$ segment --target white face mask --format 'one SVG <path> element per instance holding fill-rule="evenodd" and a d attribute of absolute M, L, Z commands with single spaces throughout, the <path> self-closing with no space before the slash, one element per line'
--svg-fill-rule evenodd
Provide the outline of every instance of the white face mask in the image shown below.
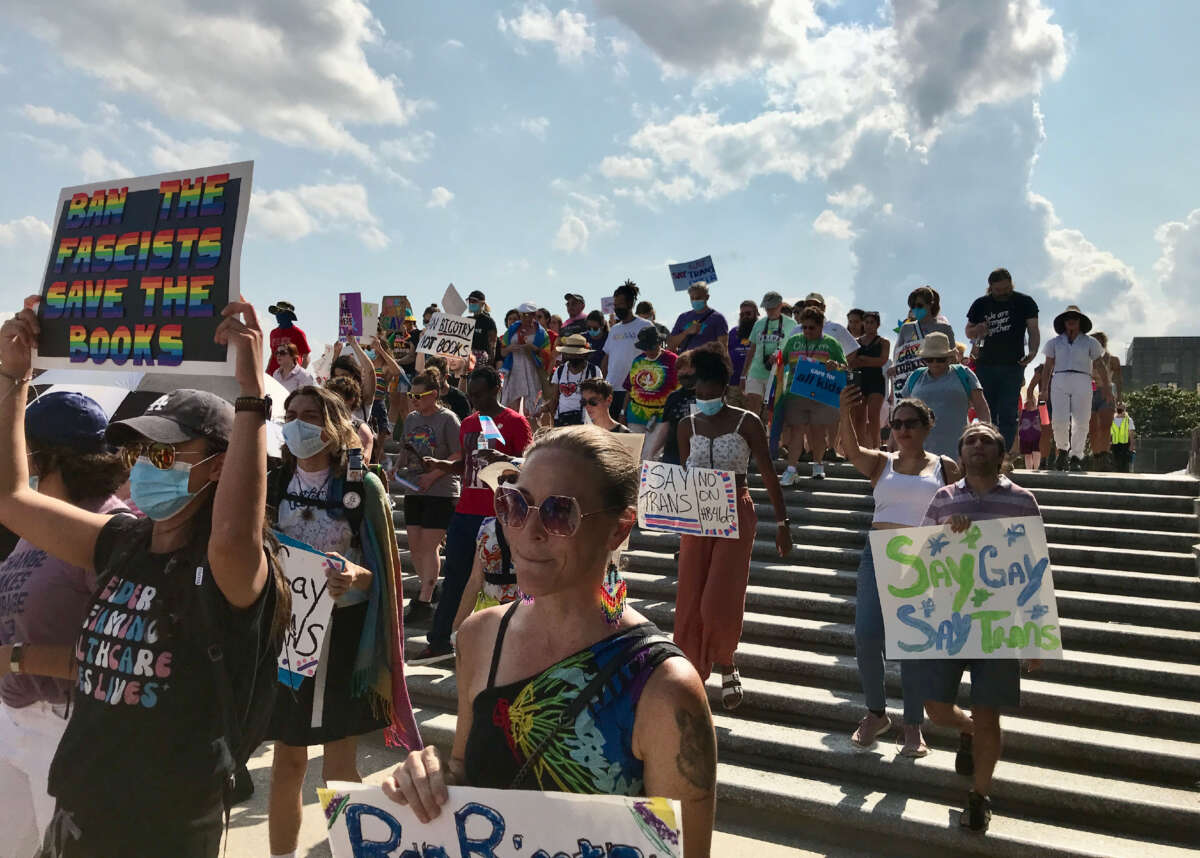
<path fill-rule="evenodd" d="M 282 428 L 284 441 L 292 455 L 299 459 L 306 459 L 316 455 L 321 452 L 328 446 L 328 442 L 322 438 L 322 427 L 307 423 L 298 419 L 294 419 L 285 423 Z"/>

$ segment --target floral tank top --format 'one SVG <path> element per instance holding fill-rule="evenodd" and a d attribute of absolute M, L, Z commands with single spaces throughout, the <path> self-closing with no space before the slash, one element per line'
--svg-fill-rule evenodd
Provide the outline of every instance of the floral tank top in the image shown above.
<path fill-rule="evenodd" d="M 558 662 L 533 677 L 496 687 L 494 681 L 508 622 L 521 603 L 516 601 L 504 616 L 498 631 L 487 686 L 473 701 L 473 720 L 464 756 L 467 783 L 477 787 L 509 788 L 529 757 L 548 735 L 552 737 L 541 757 L 530 768 L 519 788 L 576 793 L 636 796 L 644 794 L 643 763 L 633 754 L 632 743 L 637 703 L 653 670 L 667 658 L 684 654 L 649 622 L 615 634 Z M 627 659 L 572 723 L 557 729 L 561 715 L 614 657 Z M 635 637 L 645 639 L 630 655 L 623 655 Z"/>

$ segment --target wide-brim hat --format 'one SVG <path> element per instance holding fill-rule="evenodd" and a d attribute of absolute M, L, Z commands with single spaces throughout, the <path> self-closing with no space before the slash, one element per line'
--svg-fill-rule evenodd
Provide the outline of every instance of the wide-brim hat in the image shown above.
<path fill-rule="evenodd" d="M 567 355 L 582 355 L 591 353 L 593 350 L 588 345 L 586 338 L 580 334 L 572 334 L 558 338 L 556 349 L 557 352 Z"/>
<path fill-rule="evenodd" d="M 272 315 L 290 315 L 293 321 L 297 320 L 294 305 L 286 301 L 279 301 L 268 308 L 268 312 Z"/>
<path fill-rule="evenodd" d="M 917 355 L 922 358 L 938 358 L 951 357 L 957 353 L 949 338 L 945 333 L 935 331 L 928 334 L 924 337 Z"/>
<path fill-rule="evenodd" d="M 1080 320 L 1080 331 L 1085 334 L 1091 331 L 1093 324 L 1089 317 L 1082 312 L 1077 305 L 1069 305 L 1063 312 L 1056 316 L 1053 322 L 1053 326 L 1056 333 L 1060 334 L 1064 333 L 1066 319 L 1072 316 L 1077 316 Z"/>

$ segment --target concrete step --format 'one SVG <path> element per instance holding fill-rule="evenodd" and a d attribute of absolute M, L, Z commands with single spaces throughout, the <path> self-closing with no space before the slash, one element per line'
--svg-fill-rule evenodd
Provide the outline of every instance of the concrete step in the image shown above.
<path fill-rule="evenodd" d="M 1167 599 L 1186 602 L 1200 601 L 1200 579 L 1176 575 L 1159 575 L 1143 572 L 1122 572 L 1056 565 L 1052 571 L 1056 586 L 1077 591 Z M 852 569 L 793 565 L 776 557 L 774 561 L 751 560 L 750 583 L 781 587 L 795 586 L 806 589 L 854 593 L 856 586 L 856 570 Z M 673 573 L 677 565 L 673 555 L 652 551 L 634 549 L 623 553 L 622 568 L 655 573 Z"/>
<path fill-rule="evenodd" d="M 837 731 L 755 720 L 751 711 L 730 715 L 719 710 L 720 682 L 714 676 L 706 687 L 714 707 L 720 757 L 725 762 L 719 769 L 719 806 L 738 800 L 725 792 L 724 783 L 730 758 L 760 773 L 794 777 L 817 775 L 813 783 L 844 782 L 847 773 L 880 789 L 893 790 L 910 802 L 923 795 L 947 804 L 961 800 L 967 784 L 953 772 L 955 738 L 935 728 L 927 731 L 935 749 L 927 758 L 915 761 L 897 756 L 888 736 L 871 750 L 857 750 L 848 740 L 851 722 L 845 718 Z M 1007 757 L 997 767 L 993 790 L 996 813 L 1004 805 L 1008 820 L 1070 819 L 1073 827 L 1085 822 L 1097 829 L 1132 826 L 1181 843 L 1197 822 L 1200 804 L 1193 789 L 1161 785 L 1109 774 L 1105 776 L 1050 767 L 1057 761 L 1037 752 L 1051 749 L 1046 725 L 1023 718 L 1005 718 L 1006 745 L 1011 757 L 1025 748 L 1041 761 L 1030 763 Z M 411 671 L 408 685 L 416 703 L 439 715 L 420 719 L 427 741 L 438 741 L 429 728 L 435 717 L 445 734 L 452 734 L 457 691 L 452 671 L 422 666 Z M 1096 750 L 1117 761 L 1122 756 L 1106 746 L 1107 736 L 1099 731 L 1081 731 L 1071 740 L 1076 751 Z M 820 699 L 829 695 L 821 689 L 795 689 L 814 692 L 812 697 L 839 714 L 861 714 L 861 704 Z M 769 699 L 774 684 L 747 680 L 747 697 Z M 1186 763 L 1186 747 L 1168 747 L 1161 758 L 1177 765 Z M 1126 747 L 1125 756 L 1142 756 L 1144 766 L 1155 753 L 1145 748 Z"/>

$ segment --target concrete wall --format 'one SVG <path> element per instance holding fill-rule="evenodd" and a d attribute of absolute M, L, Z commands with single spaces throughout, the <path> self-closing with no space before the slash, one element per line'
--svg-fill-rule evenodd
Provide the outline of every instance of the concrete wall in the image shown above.
<path fill-rule="evenodd" d="M 1134 472 L 1139 473 L 1168 473 L 1188 468 L 1192 442 L 1190 438 L 1146 438 L 1138 437 L 1137 442 L 1137 452 L 1134 461 Z"/>
<path fill-rule="evenodd" d="M 1180 389 L 1195 390 L 1200 382 L 1200 337 L 1135 337 L 1130 345 L 1123 370 L 1124 387 L 1128 390 L 1139 390 L 1154 384 L 1176 384 Z"/>

